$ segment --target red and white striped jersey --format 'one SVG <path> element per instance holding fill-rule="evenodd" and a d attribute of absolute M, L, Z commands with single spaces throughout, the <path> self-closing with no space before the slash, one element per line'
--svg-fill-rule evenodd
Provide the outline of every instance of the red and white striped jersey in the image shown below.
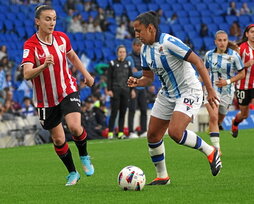
<path fill-rule="evenodd" d="M 244 78 L 240 80 L 236 83 L 236 88 L 241 90 L 254 89 L 254 65 L 250 66 L 252 67 L 246 67 L 245 70 L 246 73 Z M 254 59 L 254 49 L 250 46 L 249 46 L 248 42 L 245 42 L 240 45 L 240 55 L 243 61 L 243 63 L 245 63 L 252 59 Z"/>
<path fill-rule="evenodd" d="M 54 58 L 54 65 L 50 65 L 49 67 L 44 69 L 38 76 L 32 79 L 33 87 L 33 93 L 34 105 L 37 107 L 53 107 L 57 105 L 68 95 L 72 93 L 77 91 L 77 85 L 76 80 L 71 74 L 71 72 L 68 66 L 66 54 L 72 50 L 71 44 L 69 38 L 63 32 L 53 31 L 52 43 L 48 44 L 40 40 L 37 34 L 35 34 L 29 39 L 24 43 L 22 66 L 28 63 L 33 63 L 33 69 L 44 63 L 46 56 L 52 54 Z"/>

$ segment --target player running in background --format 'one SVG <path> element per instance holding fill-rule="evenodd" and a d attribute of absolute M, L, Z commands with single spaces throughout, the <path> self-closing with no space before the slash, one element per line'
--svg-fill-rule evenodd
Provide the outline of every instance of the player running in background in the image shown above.
<path fill-rule="evenodd" d="M 207 70 L 204 66 L 203 61 L 186 45 L 182 41 L 175 37 L 165 33 L 160 33 L 158 26 L 158 17 L 155 12 L 151 11 L 138 15 L 133 24 L 136 37 L 140 39 L 143 44 L 141 50 L 141 64 L 143 71 L 143 76 L 139 79 L 132 77 L 129 78 L 128 83 L 129 87 L 144 86 L 151 84 L 154 79 L 154 74 L 157 74 L 161 82 L 162 87 L 158 94 L 152 110 L 147 134 L 148 140 L 149 152 L 156 169 L 157 177 L 148 185 L 165 185 L 170 183 L 170 179 L 166 168 L 165 159 L 165 150 L 163 137 L 167 129 L 169 135 L 176 143 L 190 147 L 201 151 L 207 156 L 212 173 L 215 177 L 219 172 L 221 167 L 221 163 L 219 153 L 214 147 L 209 145 L 192 131 L 186 129 L 186 128 L 198 111 L 202 103 L 203 95 L 201 84 L 195 75 L 195 71 L 191 65 L 191 63 L 196 66 L 199 73 L 206 87 L 208 94 L 208 100 L 212 107 L 217 106 L 217 96 L 211 84 Z"/>
<path fill-rule="evenodd" d="M 56 153 L 60 158 L 69 172 L 67 180 L 66 186 L 75 185 L 80 178 L 80 175 L 77 171 L 73 162 L 72 155 L 65 138 L 64 130 L 62 124 L 62 120 L 64 116 L 69 129 L 73 135 L 73 139 L 78 149 L 81 161 L 85 173 L 88 177 L 94 173 L 94 169 L 87 151 L 87 134 L 85 130 L 81 125 L 80 100 L 76 80 L 72 75 L 68 67 L 67 57 L 75 67 L 83 74 L 86 85 L 92 86 L 94 82 L 93 78 L 84 67 L 82 63 L 72 48 L 70 41 L 66 34 L 54 30 L 56 23 L 56 13 L 54 9 L 47 5 L 41 5 L 35 9 L 35 21 L 38 31 L 24 43 L 23 58 L 22 62 L 24 77 L 27 80 L 31 80 L 33 84 L 34 103 L 37 108 L 39 119 L 43 128 L 50 131 Z"/>
<path fill-rule="evenodd" d="M 215 148 L 217 148 L 221 154 L 220 150 L 219 125 L 224 119 L 227 113 L 229 107 L 232 103 L 234 97 L 234 93 L 235 89 L 233 83 L 243 78 L 245 74 L 244 66 L 240 57 L 238 53 L 227 46 L 232 43 L 228 41 L 228 36 L 226 32 L 222 30 L 218 30 L 215 35 L 215 41 L 216 48 L 207 52 L 204 60 L 206 68 L 209 70 L 211 82 L 213 87 L 216 91 L 218 98 L 219 96 L 220 102 L 219 107 L 212 108 L 210 104 L 205 99 L 204 103 L 206 107 L 209 114 L 209 123 L 210 139 Z"/>
<path fill-rule="evenodd" d="M 251 25 L 247 26 L 244 32 L 243 36 L 241 40 L 238 44 L 240 48 L 240 55 L 243 61 L 245 69 L 245 77 L 236 83 L 236 96 L 239 106 L 240 110 L 232 121 L 232 125 L 231 129 L 233 138 L 238 136 L 238 125 L 245 119 L 249 116 L 249 105 L 254 97 L 254 24 L 249 24 Z"/>

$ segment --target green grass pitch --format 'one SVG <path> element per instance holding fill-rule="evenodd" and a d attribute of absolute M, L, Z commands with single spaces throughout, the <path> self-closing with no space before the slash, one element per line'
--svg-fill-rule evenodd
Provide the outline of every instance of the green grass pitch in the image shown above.
<path fill-rule="evenodd" d="M 218 176 L 213 177 L 206 157 L 198 151 L 175 144 L 167 135 L 164 139 L 166 148 L 166 160 L 168 169 L 171 179 L 171 184 L 166 186 L 145 186 L 143 190 L 139 192 L 129 191 L 123 191 L 118 187 L 117 180 L 117 175 L 122 168 L 128 165 L 135 165 L 141 168 L 145 172 L 147 181 L 148 182 L 155 178 L 155 170 L 148 153 L 147 143 L 145 138 L 125 140 L 103 140 L 89 141 L 88 145 L 88 149 L 95 167 L 95 173 L 92 177 L 87 177 L 83 174 L 78 156 L 78 153 L 74 143 L 69 143 L 77 169 L 81 174 L 81 179 L 76 186 L 65 187 L 65 177 L 68 173 L 54 152 L 52 144 L 4 149 L 0 149 L 0 203 L 62 203 L 85 203 L 89 204 L 110 203 L 185 203 L 200 203 L 204 204 L 211 203 L 254 203 L 254 129 L 240 131 L 238 139 L 232 138 L 229 131 L 221 131 L 221 143 L 223 168 Z M 207 132 L 198 134 L 206 141 L 210 142 Z"/>

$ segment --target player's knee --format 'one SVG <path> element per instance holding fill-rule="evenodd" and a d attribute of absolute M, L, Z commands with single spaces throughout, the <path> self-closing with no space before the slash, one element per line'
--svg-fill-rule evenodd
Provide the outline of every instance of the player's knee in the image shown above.
<path fill-rule="evenodd" d="M 183 133 L 177 129 L 173 128 L 169 128 L 168 131 L 169 136 L 177 143 L 179 143 L 180 139 L 181 141 L 182 135 Z"/>
<path fill-rule="evenodd" d="M 80 134 L 81 130 L 80 132 L 80 127 L 76 125 L 71 125 L 68 127 L 72 135 L 77 136 L 79 136 L 81 133 Z"/>

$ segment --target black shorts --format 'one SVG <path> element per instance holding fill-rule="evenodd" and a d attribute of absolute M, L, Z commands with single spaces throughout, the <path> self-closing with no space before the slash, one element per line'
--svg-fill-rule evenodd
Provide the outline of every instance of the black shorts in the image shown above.
<path fill-rule="evenodd" d="M 237 89 L 236 92 L 236 97 L 239 105 L 246 106 L 248 106 L 251 102 L 251 101 L 254 97 L 254 89 L 242 90 Z"/>
<path fill-rule="evenodd" d="M 49 130 L 55 127 L 61 123 L 63 119 L 63 117 L 69 113 L 76 112 L 81 112 L 81 104 L 79 94 L 78 92 L 74 92 L 65 97 L 60 103 L 60 104 L 54 107 L 44 108 L 37 108 L 38 116 L 39 114 L 39 119 L 41 124 L 44 129 Z"/>

